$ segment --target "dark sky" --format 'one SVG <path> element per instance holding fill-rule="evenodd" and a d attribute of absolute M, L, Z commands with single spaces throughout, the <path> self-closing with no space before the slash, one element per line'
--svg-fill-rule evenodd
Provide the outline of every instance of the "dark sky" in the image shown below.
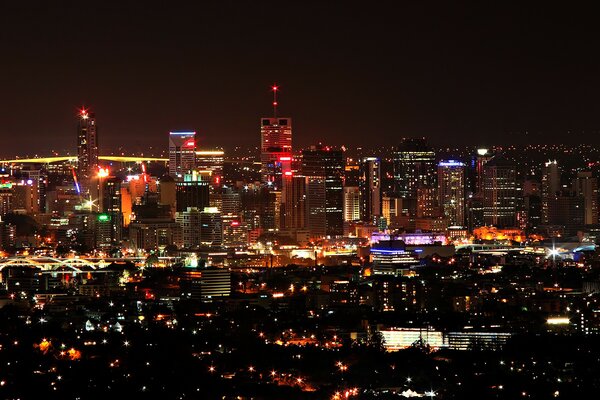
<path fill-rule="evenodd" d="M 61 2 L 20 0 L 0 3 L 0 155 L 75 150 L 76 108 L 85 103 L 97 114 L 102 152 L 122 146 L 129 152 L 138 152 L 150 146 L 166 147 L 168 130 L 193 129 L 199 132 L 199 145 L 257 145 L 259 140 L 259 117 L 271 114 L 269 85 L 276 81 L 281 85 L 280 113 L 294 118 L 294 144 L 296 148 L 320 141 L 331 144 L 390 146 L 404 136 L 428 136 L 434 144 L 460 144 L 533 143 L 577 141 L 600 144 L 600 76 L 599 25 L 594 11 L 561 4 L 561 8 L 548 9 L 550 2 L 510 7 L 499 1 L 461 6 L 456 2 L 442 6 L 430 2 L 246 1 L 90 1 Z"/>

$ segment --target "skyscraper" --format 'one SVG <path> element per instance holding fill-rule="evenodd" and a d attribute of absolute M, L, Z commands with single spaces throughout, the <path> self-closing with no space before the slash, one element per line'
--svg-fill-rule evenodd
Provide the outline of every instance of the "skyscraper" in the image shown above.
<path fill-rule="evenodd" d="M 360 171 L 360 181 L 359 181 L 361 205 L 361 217 L 363 221 L 374 222 L 375 218 L 381 215 L 381 162 L 379 158 L 373 157 L 367 157 L 361 160 Z"/>
<path fill-rule="evenodd" d="M 283 176 L 283 188 L 281 193 L 280 220 L 280 228 L 289 230 L 300 229 L 305 229 L 307 221 L 306 214 L 306 178 L 302 176 L 294 176 L 291 171 Z"/>
<path fill-rule="evenodd" d="M 464 226 L 465 222 L 465 164 L 459 161 L 453 160 L 442 161 L 438 165 L 438 187 L 439 203 L 442 208 L 444 215 L 448 220 L 449 226 Z"/>
<path fill-rule="evenodd" d="M 483 148 L 479 148 L 477 151 L 477 155 L 475 158 L 475 183 L 473 193 L 477 197 L 483 197 L 483 168 L 486 163 L 492 158 L 492 153 L 490 150 Z"/>
<path fill-rule="evenodd" d="M 514 227 L 516 224 L 516 198 L 517 194 L 516 175 L 516 166 L 501 155 L 497 155 L 486 163 L 484 167 L 483 214 L 485 224 L 494 226 L 499 228 Z"/>
<path fill-rule="evenodd" d="M 261 182 L 270 189 L 275 190 L 282 190 L 284 174 L 292 172 L 292 122 L 290 117 L 278 117 L 277 112 L 278 103 L 277 98 L 279 88 L 276 84 L 271 87 L 273 94 L 273 116 L 261 118 Z"/>
<path fill-rule="evenodd" d="M 343 235 L 343 204 L 344 200 L 343 187 L 343 177 L 345 164 L 342 150 L 335 150 L 329 147 L 318 145 L 302 151 L 302 173 L 309 179 L 309 191 L 308 195 L 309 213 L 313 212 L 313 205 L 324 210 L 324 218 L 325 234 L 332 236 L 339 236 Z M 324 185 L 323 205 L 319 204 L 317 198 L 311 199 L 312 189 L 314 185 L 310 184 L 313 180 L 317 182 L 322 181 Z M 309 228 L 312 228 L 309 223 Z"/>
<path fill-rule="evenodd" d="M 557 196 L 557 194 L 560 190 L 560 172 L 558 164 L 556 160 L 546 162 L 542 168 L 542 181 L 541 185 L 542 189 L 542 193 L 541 197 L 542 203 L 542 224 L 549 224 L 550 217 L 549 216 L 549 203 L 551 199 Z"/>
<path fill-rule="evenodd" d="M 185 174 L 189 173 L 195 169 L 196 159 L 196 132 L 170 132 L 169 137 L 169 175 L 176 179 L 182 180 Z"/>
<path fill-rule="evenodd" d="M 593 177 L 591 172 L 587 171 L 579 172 L 573 183 L 573 190 L 577 196 L 583 197 L 584 201 L 584 225 L 597 224 L 598 222 L 598 182 L 597 178 Z"/>
<path fill-rule="evenodd" d="M 291 118 L 261 118 L 261 179 L 263 183 L 276 190 L 280 190 L 282 186 L 282 173 L 291 170 L 292 152 L 292 123 Z"/>
<path fill-rule="evenodd" d="M 185 181 L 180 181 L 176 182 L 176 211 L 179 212 L 185 211 L 189 207 L 195 207 L 201 209 L 209 206 L 209 183 L 205 181 L 195 180 L 187 180 Z"/>
<path fill-rule="evenodd" d="M 196 166 L 200 174 L 208 175 L 210 180 L 211 185 L 213 188 L 217 188 L 221 186 L 223 177 L 224 154 L 224 150 L 202 150 L 200 151 L 196 151 Z"/>
<path fill-rule="evenodd" d="M 306 202 L 307 224 L 311 237 L 316 238 L 321 238 L 327 235 L 326 192 L 326 185 L 325 178 L 321 176 L 308 176 L 306 179 Z M 342 235 L 343 233 L 343 225 L 342 227 Z"/>
<path fill-rule="evenodd" d="M 361 209 L 360 198 L 360 192 L 358 186 L 346 186 L 343 188 L 344 198 L 344 221 L 351 222 L 360 220 L 360 213 Z"/>
<path fill-rule="evenodd" d="M 98 163 L 98 144 L 97 129 L 95 115 L 83 107 L 79 113 L 77 146 L 78 152 L 77 177 L 79 185 L 79 190 L 80 194 L 87 195 L 92 192 L 92 181 L 97 171 Z"/>
<path fill-rule="evenodd" d="M 426 142 L 425 138 L 403 138 L 400 144 L 394 153 L 394 171 L 395 191 L 401 198 L 416 198 L 418 187 L 434 187 L 436 176 L 435 153 L 431 147 Z"/>

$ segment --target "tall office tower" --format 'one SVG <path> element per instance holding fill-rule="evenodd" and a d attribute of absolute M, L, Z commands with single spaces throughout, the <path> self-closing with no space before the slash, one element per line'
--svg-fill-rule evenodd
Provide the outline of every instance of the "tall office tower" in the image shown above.
<path fill-rule="evenodd" d="M 473 192 L 474 195 L 478 197 L 483 197 L 483 181 L 484 177 L 483 170 L 484 165 L 492 158 L 492 154 L 490 150 L 485 148 L 477 149 L 477 154 L 475 158 L 475 186 Z"/>
<path fill-rule="evenodd" d="M 209 206 L 209 183 L 205 181 L 193 180 L 186 180 L 182 181 L 176 182 L 176 211 L 181 212 L 187 210 L 188 207 L 195 207 L 201 209 Z"/>
<path fill-rule="evenodd" d="M 222 215 L 223 242 L 223 246 L 231 248 L 244 248 L 248 246 L 249 239 L 248 230 L 248 226 L 239 216 L 233 215 Z"/>
<path fill-rule="evenodd" d="M 116 242 L 120 241 L 122 234 L 122 228 L 124 223 L 124 219 L 122 209 L 121 180 L 115 177 L 106 177 L 99 180 L 100 189 L 98 203 L 99 209 L 107 218 L 103 221 L 105 225 L 110 222 L 112 232 L 111 236 L 114 240 Z"/>
<path fill-rule="evenodd" d="M 431 147 L 426 142 L 425 138 L 403 138 L 400 145 L 394 152 L 394 171 L 395 191 L 401 198 L 416 198 L 418 187 L 436 187 L 436 176 L 435 153 Z"/>
<path fill-rule="evenodd" d="M 79 185 L 79 192 L 84 195 L 89 195 L 97 192 L 97 188 L 93 188 L 93 180 L 96 176 L 98 165 L 98 141 L 96 121 L 94 114 L 85 109 L 81 109 L 79 114 L 77 147 L 78 149 L 77 178 Z"/>
<path fill-rule="evenodd" d="M 235 191 L 231 188 L 222 188 L 217 192 L 211 194 L 210 199 L 210 206 L 215 207 L 224 215 L 239 215 L 241 208 L 241 202 L 240 193 Z"/>
<path fill-rule="evenodd" d="M 110 177 L 102 180 L 102 184 L 99 201 L 98 205 L 101 212 L 107 213 L 112 212 L 121 212 L 121 180 L 115 177 Z"/>
<path fill-rule="evenodd" d="M 243 218 L 251 230 L 256 229 L 271 230 L 276 228 L 276 224 L 280 217 L 277 214 L 279 210 L 280 192 L 272 191 L 265 187 L 261 187 L 254 185 L 248 185 L 240 192 L 241 207 Z"/>
<path fill-rule="evenodd" d="M 223 237 L 222 216 L 219 210 L 214 207 L 205 207 L 200 214 L 200 240 L 202 244 L 213 246 L 222 246 Z"/>
<path fill-rule="evenodd" d="M 0 185 L 0 218 L 6 214 L 10 213 L 12 210 L 13 184 L 9 182 L 2 182 Z"/>
<path fill-rule="evenodd" d="M 501 155 L 497 155 L 487 162 L 484 167 L 483 215 L 485 224 L 494 226 L 499 228 L 514 227 L 516 223 L 516 198 L 517 194 L 516 173 L 516 166 Z"/>
<path fill-rule="evenodd" d="M 291 118 L 272 118 L 261 118 L 261 176 L 262 182 L 275 190 L 280 190 L 282 182 L 282 172 L 291 170 L 292 144 L 292 123 Z"/>
<path fill-rule="evenodd" d="M 484 210 L 483 197 L 469 197 L 466 202 L 466 215 L 467 229 L 471 232 L 476 228 L 481 227 L 485 225 L 484 214 Z"/>
<path fill-rule="evenodd" d="M 360 195 L 360 191 L 358 186 L 346 186 L 343 188 L 344 198 L 344 221 L 349 222 L 356 221 L 360 220 L 360 212 L 361 208 Z"/>
<path fill-rule="evenodd" d="M 442 161 L 438 165 L 438 187 L 439 203 L 442 208 L 444 215 L 448 220 L 449 226 L 464 226 L 465 222 L 465 164 L 459 161 L 453 160 Z"/>
<path fill-rule="evenodd" d="M 190 173 L 195 169 L 196 163 L 196 132 L 169 132 L 169 175 L 176 179 L 180 180 L 183 179 L 184 175 Z"/>
<path fill-rule="evenodd" d="M 176 245 L 181 248 L 191 249 L 200 245 L 200 237 L 201 225 L 200 220 L 201 210 L 195 207 L 188 207 L 186 210 L 176 213 L 175 218 L 175 222 L 178 224 L 179 228 L 174 240 Z"/>
<path fill-rule="evenodd" d="M 558 164 L 556 160 L 546 162 L 542 168 L 542 184 L 541 182 L 542 192 L 541 198 L 542 200 L 542 224 L 549 224 L 549 201 L 556 196 L 560 189 L 560 173 Z"/>
<path fill-rule="evenodd" d="M 441 214 L 438 201 L 437 187 L 421 187 L 417 189 L 416 210 L 416 214 L 417 218 L 428 218 L 437 217 Z"/>
<path fill-rule="evenodd" d="M 361 219 L 364 221 L 373 222 L 377 217 L 381 215 L 381 188 L 380 184 L 381 180 L 381 163 L 379 158 L 371 157 L 366 157 L 361 160 L 360 169 L 360 179 L 359 183 L 361 203 Z"/>
<path fill-rule="evenodd" d="M 306 215 L 306 178 L 303 176 L 294 176 L 290 171 L 283 176 L 283 187 L 281 192 L 280 219 L 280 229 L 305 229 L 307 220 Z"/>
<path fill-rule="evenodd" d="M 324 181 L 324 205 L 317 205 L 314 200 L 310 200 L 310 189 L 308 200 L 310 204 L 309 212 L 312 212 L 313 203 L 324 210 L 325 224 L 325 234 L 331 236 L 339 236 L 343 235 L 343 207 L 344 202 L 343 185 L 343 177 L 345 166 L 343 151 L 319 145 L 311 147 L 302 151 L 302 174 L 309 179 L 309 183 L 313 180 Z"/>
<path fill-rule="evenodd" d="M 382 216 L 386 220 L 388 225 L 392 224 L 397 218 L 403 214 L 403 199 L 398 197 L 384 196 L 382 199 Z"/>
<path fill-rule="evenodd" d="M 174 218 L 176 210 L 176 202 L 177 194 L 176 183 L 174 179 L 169 175 L 165 175 L 159 179 L 157 185 L 157 189 L 159 196 L 158 204 L 165 205 L 169 205 L 170 209 L 171 218 Z"/>
<path fill-rule="evenodd" d="M 562 227 L 564 235 L 571 236 L 576 235 L 578 230 L 582 229 L 584 225 L 585 217 L 584 197 L 576 195 L 575 193 L 563 192 L 564 193 L 559 193 L 548 200 L 548 224 L 555 227 L 557 226 Z"/>
<path fill-rule="evenodd" d="M 542 221 L 541 190 L 541 184 L 533 175 L 525 179 L 523 183 L 523 201 L 521 215 L 522 224 L 527 231 L 537 230 Z"/>
<path fill-rule="evenodd" d="M 32 181 L 38 192 L 37 196 L 38 208 L 41 213 L 46 212 L 46 195 L 48 183 L 48 176 L 46 171 L 38 166 L 25 166 L 19 171 L 21 179 L 27 182 Z"/>
<path fill-rule="evenodd" d="M 32 180 L 22 180 L 12 185 L 12 192 L 11 207 L 13 212 L 30 214 L 39 213 L 39 193 L 36 182 Z"/>
<path fill-rule="evenodd" d="M 326 182 L 324 177 L 320 176 L 311 176 L 306 178 L 306 198 L 307 220 L 307 227 L 312 238 L 324 238 L 327 234 L 326 194 Z M 342 235 L 343 233 L 343 224 L 342 226 Z"/>
<path fill-rule="evenodd" d="M 278 103 L 277 96 L 279 88 L 276 84 L 271 87 L 273 94 L 273 116 L 261 118 L 261 182 L 274 190 L 282 190 L 282 181 L 284 173 L 292 170 L 292 120 L 288 117 L 278 117 L 277 112 Z"/>
<path fill-rule="evenodd" d="M 207 176 L 211 184 L 211 187 L 216 188 L 222 186 L 224 161 L 224 150 L 200 150 L 196 152 L 196 168 L 200 174 Z"/>
<path fill-rule="evenodd" d="M 586 171 L 584 172 L 579 172 L 573 183 L 573 190 L 577 196 L 583 197 L 584 201 L 584 211 L 585 215 L 584 222 L 585 225 L 594 224 L 598 224 L 598 182 L 597 178 L 593 177 L 591 172 Z"/>
<path fill-rule="evenodd" d="M 16 230 L 16 226 L 5 222 L 0 219 L 0 249 L 3 250 L 15 246 Z"/>

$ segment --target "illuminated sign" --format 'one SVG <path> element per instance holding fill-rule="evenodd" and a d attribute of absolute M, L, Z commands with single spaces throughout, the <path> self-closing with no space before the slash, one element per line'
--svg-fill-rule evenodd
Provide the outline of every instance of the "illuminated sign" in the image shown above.
<path fill-rule="evenodd" d="M 437 165 L 444 167 L 464 167 L 465 165 L 465 164 L 459 161 L 455 160 L 445 160 L 447 161 L 442 161 Z"/>
<path fill-rule="evenodd" d="M 548 318 L 547 323 L 550 325 L 566 325 L 570 323 L 570 322 L 569 318 L 565 317 L 551 317 L 553 318 Z"/>
<path fill-rule="evenodd" d="M 8 189 L 12 188 L 13 184 L 10 182 L 2 182 L 4 183 L 0 183 L 0 189 L 6 188 Z"/>
<path fill-rule="evenodd" d="M 98 215 L 98 220 L 103 222 L 108 221 L 110 220 L 110 216 L 107 214 L 102 214 Z"/>
<path fill-rule="evenodd" d="M 291 176 L 293 175 L 292 171 L 285 171 L 284 174 L 286 176 Z"/>
<path fill-rule="evenodd" d="M 291 161 L 291 157 L 287 156 L 281 156 L 280 158 L 279 156 L 279 161 Z"/>
<path fill-rule="evenodd" d="M 195 145 L 195 141 L 193 140 L 188 140 L 185 144 L 185 146 L 190 147 L 194 147 Z"/>

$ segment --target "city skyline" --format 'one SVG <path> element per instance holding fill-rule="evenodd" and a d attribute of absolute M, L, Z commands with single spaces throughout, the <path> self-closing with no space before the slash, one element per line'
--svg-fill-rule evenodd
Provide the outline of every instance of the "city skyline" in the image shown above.
<path fill-rule="evenodd" d="M 215 399 L 384 400 L 401 398 L 460 399 L 564 399 L 592 397 L 600 386 L 600 118 L 596 14 L 570 5 L 482 3 L 470 6 L 406 2 L 294 2 L 218 0 L 163 2 L 31 2 L 0 2 L 0 139 L 0 399 L 104 399 L 108 398 Z"/>
<path fill-rule="evenodd" d="M 0 134 L 17 153 L 38 152 L 51 148 L 61 151 L 70 148 L 71 117 L 81 105 L 90 106 L 103 121 L 103 151 L 121 146 L 133 152 L 163 145 L 163 132 L 193 128 L 207 146 L 259 145 L 254 133 L 256 118 L 270 114 L 270 85 L 274 82 L 281 84 L 280 113 L 294 117 L 298 149 L 324 140 L 333 144 L 358 145 L 365 132 L 377 133 L 381 146 L 403 136 L 428 136 L 434 144 L 465 143 L 475 139 L 485 146 L 514 142 L 523 143 L 560 142 L 569 129 L 583 142 L 597 143 L 598 103 L 594 98 L 598 57 L 590 53 L 596 29 L 582 10 L 521 8 L 482 6 L 477 10 L 456 9 L 449 6 L 429 11 L 414 5 L 369 7 L 359 10 L 332 4 L 304 5 L 222 3 L 164 8 L 148 5 L 140 9 L 133 3 L 94 5 L 92 1 L 73 8 L 15 4 L 3 6 L 2 45 L 6 55 L 4 93 L 0 105 L 6 112 L 0 118 Z M 271 28 L 262 20 L 270 15 L 275 22 Z"/>

